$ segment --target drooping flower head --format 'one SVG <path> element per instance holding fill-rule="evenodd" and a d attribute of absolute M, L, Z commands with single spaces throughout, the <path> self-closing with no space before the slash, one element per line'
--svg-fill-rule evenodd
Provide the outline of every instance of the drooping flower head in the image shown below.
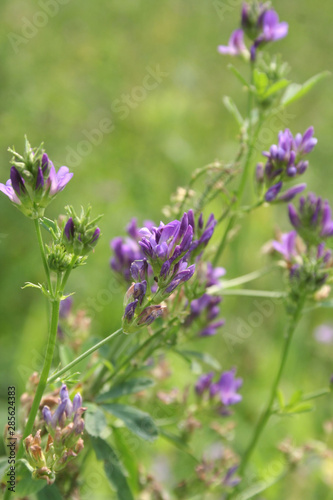
<path fill-rule="evenodd" d="M 25 152 L 21 155 L 12 149 L 8 149 L 13 155 L 11 162 L 13 166 L 11 167 L 10 178 L 5 184 L 0 183 L 0 189 L 27 217 L 36 218 L 43 216 L 45 208 L 57 193 L 63 189 L 73 176 L 67 167 L 63 166 L 56 172 L 55 167 L 42 148 L 42 144 L 39 148 L 32 148 L 27 139 L 25 139 Z"/>

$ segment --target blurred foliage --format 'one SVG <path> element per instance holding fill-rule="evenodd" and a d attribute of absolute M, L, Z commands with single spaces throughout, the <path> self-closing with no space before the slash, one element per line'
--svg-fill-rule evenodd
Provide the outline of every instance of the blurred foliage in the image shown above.
<path fill-rule="evenodd" d="M 74 178 L 48 210 L 48 217 L 56 217 L 68 202 L 77 207 L 91 203 L 95 214 L 105 213 L 101 225 L 103 239 L 85 267 L 73 273 L 70 284 L 77 307 L 87 307 L 93 317 L 94 337 L 102 337 L 119 327 L 123 296 L 109 269 L 109 240 L 122 232 L 130 217 L 160 221 L 162 209 L 178 186 L 186 185 L 193 170 L 217 159 L 231 161 L 237 148 L 236 127 L 222 103 L 222 95 L 229 95 L 245 107 L 245 99 L 227 67 L 228 60 L 217 53 L 216 45 L 227 42 L 231 30 L 237 27 L 241 2 L 156 1 L 122 0 L 92 2 L 75 0 L 56 4 L 59 12 L 41 16 L 43 1 L 23 0 L 2 0 L 0 7 L 1 25 L 0 66 L 0 172 L 3 183 L 9 176 L 9 145 L 22 150 L 24 133 L 35 146 L 44 140 L 46 150 L 57 168 L 64 164 L 74 169 Z M 20 290 L 25 281 L 43 281 L 43 272 L 32 224 L 10 205 L 7 198 L 1 196 L 0 256 L 1 260 L 1 391 L 5 398 L 8 383 L 21 392 L 30 373 L 40 367 L 46 336 L 47 321 L 44 299 L 34 289 Z M 245 322 L 258 305 L 252 298 L 225 297 L 223 311 L 227 326 L 219 337 L 199 341 L 203 348 L 216 353 L 224 369 L 237 364 L 239 373 L 244 379 L 243 402 L 236 410 L 240 424 L 236 442 L 239 451 L 243 448 L 264 401 L 277 361 L 285 319 L 282 305 L 274 305 L 275 312 L 231 351 L 223 333 L 237 331 L 241 317 Z M 298 83 L 332 66 L 333 34 L 331 27 L 333 9 L 331 1 L 320 2 L 282 0 L 273 4 L 282 19 L 288 21 L 290 30 L 287 38 L 269 47 L 269 51 L 280 52 L 291 67 L 290 77 Z M 332 197 L 331 165 L 332 81 L 328 77 L 303 99 L 289 108 L 283 123 L 276 122 L 265 133 L 266 146 L 275 141 L 278 130 L 287 126 L 294 132 L 303 131 L 313 123 L 319 144 L 312 154 L 306 180 L 311 189 L 327 197 Z M 307 392 L 326 385 L 332 366 L 332 351 L 314 342 L 313 327 L 328 318 L 331 312 L 319 310 L 305 316 L 296 334 L 283 385 L 288 395 L 297 387 Z M 272 237 L 274 227 L 289 228 L 284 206 L 272 210 L 264 208 L 244 220 L 242 228 L 221 261 L 230 279 L 265 265 L 267 258 L 260 253 L 261 246 Z M 276 441 L 291 434 L 296 443 L 322 438 L 322 422 L 331 416 L 327 400 L 319 399 L 316 412 L 271 422 L 254 458 L 259 468 L 267 467 L 267 457 L 274 457 Z M 297 479 L 293 477 L 267 491 L 264 498 L 324 498 L 328 494 L 319 470 L 313 472 L 310 481 L 305 468 Z M 190 474 L 194 465 L 164 442 L 143 452 L 173 453 L 177 480 Z M 111 132 L 104 132 L 99 144 L 86 143 L 86 149 L 80 160 L 73 163 L 73 154 L 104 119 L 113 123 Z M 166 74 L 155 88 L 144 92 L 138 90 L 151 70 L 157 68 Z M 194 378 L 184 364 L 174 361 L 172 387 L 181 379 L 193 384 Z M 276 273 L 260 280 L 257 287 L 270 289 L 281 288 L 281 280 Z M 119 102 L 126 93 L 138 96 L 124 113 L 119 112 Z M 201 433 L 200 449 L 214 441 L 214 435 Z M 30 37 L 16 46 L 12 34 L 22 36 L 22 30 Z M 6 405 L 2 404 L 1 424 L 5 422 Z M 222 207 L 217 199 L 213 208 L 219 214 Z M 103 496 L 101 485 L 100 498 L 109 498 L 107 485 Z M 224 231 L 221 226 L 216 232 L 215 242 Z M 44 26 L 31 29 L 31 21 Z"/>

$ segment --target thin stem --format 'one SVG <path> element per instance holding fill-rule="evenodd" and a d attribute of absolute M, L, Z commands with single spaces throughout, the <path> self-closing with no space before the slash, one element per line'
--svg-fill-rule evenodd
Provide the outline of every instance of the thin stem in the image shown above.
<path fill-rule="evenodd" d="M 268 266 L 264 268 L 260 269 L 234 279 L 229 280 L 222 282 L 220 286 L 213 287 L 211 288 L 224 290 L 226 289 L 235 287 L 245 283 L 247 283 L 257 279 L 269 273 L 273 270 L 278 269 L 278 268 L 277 264 L 272 266 Z"/>
<path fill-rule="evenodd" d="M 34 219 L 34 221 L 37 237 L 42 259 L 43 264 L 47 279 L 48 286 L 50 294 L 53 294 L 50 272 L 47 262 L 45 253 L 45 249 L 42 237 L 40 224 L 40 220 L 38 219 Z"/>
<path fill-rule="evenodd" d="M 163 332 L 170 324 L 168 325 L 163 327 L 158 330 L 152 335 L 149 337 L 141 344 L 121 363 L 117 366 L 112 374 L 108 377 L 104 383 L 111 381 L 121 370 L 124 367 L 142 350 L 151 342 Z"/>
<path fill-rule="evenodd" d="M 278 291 L 274 292 L 274 291 L 259 290 L 243 289 L 223 289 L 223 287 L 216 286 L 212 286 L 206 290 L 207 295 L 239 296 L 257 297 L 268 298 L 275 298 L 277 299 L 284 298 L 288 295 L 286 292 Z"/>
<path fill-rule="evenodd" d="M 272 413 L 272 409 L 280 381 L 283 373 L 290 347 L 292 338 L 297 325 L 301 316 L 301 315 L 305 301 L 305 297 L 300 297 L 296 310 L 290 321 L 287 331 L 281 357 L 279 368 L 272 387 L 266 408 L 262 414 L 256 427 L 253 436 L 240 464 L 239 471 L 240 475 L 244 474 L 247 465 L 260 437 Z"/>
<path fill-rule="evenodd" d="M 59 377 L 65 373 L 88 356 L 97 350 L 112 339 L 119 335 L 119 334 L 123 332 L 123 331 L 122 327 L 89 349 L 79 356 L 74 360 L 63 368 L 58 371 L 48 378 L 47 383 L 49 384 L 53 382 Z"/>
<path fill-rule="evenodd" d="M 48 375 L 51 367 L 56 340 L 58 323 L 60 300 L 54 300 L 52 303 L 51 317 L 48 342 L 43 368 L 29 415 L 27 423 L 25 427 L 16 458 L 16 461 L 23 457 L 23 442 L 26 437 L 31 434 L 34 423 L 47 382 Z"/>

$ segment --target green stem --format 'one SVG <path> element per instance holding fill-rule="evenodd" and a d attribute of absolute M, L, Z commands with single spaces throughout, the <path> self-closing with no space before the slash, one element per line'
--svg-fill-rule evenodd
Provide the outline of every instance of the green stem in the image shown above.
<path fill-rule="evenodd" d="M 223 287 L 216 286 L 212 286 L 206 290 L 207 295 L 239 296 L 257 297 L 266 298 L 275 298 L 277 299 L 284 298 L 288 295 L 286 292 L 278 291 L 254 290 L 248 289 L 237 289 L 231 290 L 227 289 L 223 289 Z"/>
<path fill-rule="evenodd" d="M 44 268 L 46 274 L 49 291 L 52 296 L 53 293 L 50 272 L 47 262 L 45 253 L 45 249 L 42 237 L 40 224 L 40 220 L 38 219 L 34 219 L 34 222 L 37 236 L 38 242 L 40 249 L 42 260 Z"/>
<path fill-rule="evenodd" d="M 54 300 L 52 303 L 51 318 L 47 348 L 42 371 L 35 395 L 26 426 L 25 427 L 16 458 L 17 461 L 22 457 L 24 449 L 23 448 L 23 442 L 26 437 L 32 433 L 34 423 L 47 382 L 48 375 L 51 367 L 56 340 L 58 323 L 60 300 Z"/>
<path fill-rule="evenodd" d="M 269 273 L 273 270 L 278 269 L 278 265 L 268 266 L 263 268 L 244 275 L 231 280 L 223 281 L 220 286 L 210 287 L 216 290 L 223 290 L 241 285 L 242 284 L 250 282 L 259 278 Z"/>
<path fill-rule="evenodd" d="M 272 413 L 272 409 L 280 381 L 283 373 L 292 339 L 295 330 L 301 316 L 305 300 L 305 297 L 300 297 L 296 310 L 290 321 L 287 331 L 281 357 L 279 368 L 273 384 L 271 390 L 268 402 L 266 408 L 262 414 L 256 427 L 252 438 L 248 447 L 245 452 L 238 471 L 240 475 L 243 475 L 250 458 L 265 427 Z"/>
<path fill-rule="evenodd" d="M 58 371 L 48 378 L 47 383 L 49 384 L 53 382 L 59 377 L 65 373 L 88 356 L 97 350 L 112 339 L 119 335 L 119 334 L 123 332 L 123 331 L 122 327 L 89 349 L 79 356 L 74 360 L 63 368 Z"/>

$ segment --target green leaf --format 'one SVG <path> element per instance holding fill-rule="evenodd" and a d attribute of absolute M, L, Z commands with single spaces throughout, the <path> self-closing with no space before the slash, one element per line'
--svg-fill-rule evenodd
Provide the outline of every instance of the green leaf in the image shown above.
<path fill-rule="evenodd" d="M 233 73 L 242 84 L 247 88 L 249 87 L 249 83 L 246 80 L 241 74 L 237 68 L 231 64 L 230 64 L 227 66 L 229 70 Z"/>
<path fill-rule="evenodd" d="M 130 489 L 126 478 L 124 474 L 117 456 L 112 447 L 104 440 L 98 437 L 92 437 L 91 440 L 96 456 L 97 460 L 102 460 L 104 463 L 104 468 L 107 478 L 117 493 L 118 500 L 135 500 Z"/>
<path fill-rule="evenodd" d="M 0 457 L 0 480 L 1 480 L 3 475 L 4 475 L 7 470 L 9 466 L 8 461 L 8 457 L 6 456 L 2 457 Z"/>
<path fill-rule="evenodd" d="M 269 84 L 269 79 L 265 72 L 260 72 L 259 70 L 255 69 L 253 73 L 253 80 L 256 90 L 257 94 L 260 99 L 262 99 L 267 89 Z"/>
<path fill-rule="evenodd" d="M 68 346 L 64 344 L 59 344 L 59 355 L 62 366 L 65 366 L 69 364 L 73 359 L 75 357 L 73 352 L 71 348 Z"/>
<path fill-rule="evenodd" d="M 133 491 L 137 492 L 138 488 L 139 480 L 138 469 L 135 455 L 130 449 L 123 435 L 123 429 L 114 427 L 112 431 L 112 434 L 115 441 L 116 447 L 121 457 L 122 462 L 127 471 L 129 475 L 128 479 L 130 486 Z"/>
<path fill-rule="evenodd" d="M 220 364 L 214 357 L 207 353 L 189 350 L 175 350 L 175 353 L 176 352 L 187 359 L 193 357 L 197 359 L 216 370 L 221 370 L 221 366 Z"/>
<path fill-rule="evenodd" d="M 285 402 L 283 392 L 279 389 L 277 392 L 277 396 L 280 408 L 283 409 L 285 406 Z"/>
<path fill-rule="evenodd" d="M 116 417 L 123 421 L 127 428 L 139 437 L 145 440 L 150 441 L 155 440 L 158 436 L 158 430 L 155 424 L 150 415 L 134 407 L 126 405 L 118 404 L 105 404 L 101 406 L 107 411 L 111 413 Z"/>
<path fill-rule="evenodd" d="M 42 489 L 47 485 L 46 481 L 42 479 L 33 479 L 32 474 L 31 467 L 26 460 L 22 459 L 16 468 L 16 473 L 18 481 L 15 488 L 17 498 L 18 497 L 24 497 L 36 493 Z"/>
<path fill-rule="evenodd" d="M 268 98 L 272 96 L 283 89 L 290 84 L 290 81 L 286 79 L 282 79 L 276 82 L 268 88 L 262 97 L 262 100 L 266 100 Z"/>
<path fill-rule="evenodd" d="M 108 427 L 105 415 L 103 411 L 97 406 L 91 403 L 87 403 L 87 411 L 85 415 L 85 429 L 90 436 L 99 437 L 103 438 L 108 436 L 109 432 Z"/>
<path fill-rule="evenodd" d="M 301 390 L 296 390 L 291 397 L 289 402 L 288 405 L 288 406 L 292 407 L 293 406 L 300 401 L 301 401 L 303 395 L 303 391 Z"/>
<path fill-rule="evenodd" d="M 58 228 L 56 222 L 52 220 L 45 217 L 43 217 L 41 221 L 41 225 L 49 232 L 53 235 L 54 235 Z"/>
<path fill-rule="evenodd" d="M 281 104 L 285 107 L 299 99 L 305 95 L 320 81 L 330 75 L 330 72 L 324 71 L 312 77 L 302 84 L 291 83 L 287 88 L 281 100 Z"/>
<path fill-rule="evenodd" d="M 291 415 L 296 414 L 305 413 L 309 412 L 313 410 L 313 406 L 312 403 L 308 402 L 303 402 L 290 407 L 286 407 L 284 412 L 282 412 L 282 415 Z"/>
<path fill-rule="evenodd" d="M 97 401 L 100 402 L 105 401 L 117 398 L 126 395 L 135 393 L 140 392 L 154 385 L 155 383 L 153 380 L 145 377 L 137 377 L 116 385 L 106 392 L 101 394 L 97 397 Z"/>
<path fill-rule="evenodd" d="M 184 442 L 182 438 L 179 436 L 161 429 L 159 429 L 159 430 L 161 437 L 172 443 L 174 446 L 184 452 L 194 460 L 197 462 L 199 461 L 196 458 L 192 453 L 186 442 Z"/>
<path fill-rule="evenodd" d="M 239 126 L 242 127 L 244 123 L 244 120 L 235 103 L 231 97 L 225 96 L 223 98 L 223 102 L 226 108 L 232 115 L 235 119 Z"/>
<path fill-rule="evenodd" d="M 51 485 L 48 485 L 39 492 L 38 491 L 37 496 L 38 500 L 63 500 L 63 497 L 59 490 L 56 486 L 55 484 Z"/>

